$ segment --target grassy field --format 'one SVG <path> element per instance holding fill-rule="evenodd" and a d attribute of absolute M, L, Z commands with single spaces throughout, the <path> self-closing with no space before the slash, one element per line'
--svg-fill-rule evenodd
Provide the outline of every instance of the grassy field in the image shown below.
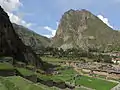
<path fill-rule="evenodd" d="M 94 89 L 99 90 L 109 90 L 118 84 L 118 83 L 109 82 L 109 81 L 96 78 L 92 77 L 84 76 L 80 76 L 76 77 L 76 81 L 75 79 L 77 85 L 82 85 L 82 86 Z M 57 75 L 52 78 L 58 78 L 66 82 L 70 82 L 73 83 L 74 77 L 79 74 L 72 69 L 67 69 L 65 70 L 61 70 L 61 75 Z"/>
<path fill-rule="evenodd" d="M 18 76 L 8 77 L 4 79 L 8 80 L 13 83 L 15 86 L 19 88 L 18 90 L 44 90 L 44 89 L 42 89 L 43 88 L 37 85 L 34 84 L 35 84 L 21 77 Z M 12 89 L 11 89 L 12 90 Z M 16 90 L 17 90 L 17 89 Z"/>
<path fill-rule="evenodd" d="M 63 70 L 58 70 L 58 72 L 60 72 L 60 74 L 57 75 L 42 75 L 42 74 L 39 74 L 39 73 L 37 74 L 38 78 L 40 78 L 41 80 L 52 80 L 56 82 L 72 82 L 73 78 L 78 73 L 71 68 L 67 68 L 66 66 L 65 68 L 63 67 L 64 69 Z M 66 68 L 67 68 L 67 69 Z"/>
<path fill-rule="evenodd" d="M 17 71 L 24 76 L 30 76 L 36 74 L 30 70 L 23 68 L 17 68 Z"/>
<path fill-rule="evenodd" d="M 62 58 L 50 57 L 46 56 L 48 57 L 42 57 L 40 58 L 44 61 L 51 62 L 55 62 L 68 61 L 73 61 L 73 59 L 69 59 L 69 60 L 66 58 Z M 78 60 L 76 60 L 74 57 L 74 61 L 76 61 L 80 62 L 80 61 L 84 60 L 87 61 L 92 61 L 94 60 L 84 57 L 82 57 Z M 82 60 L 81 60 L 81 59 L 82 59 Z"/>
<path fill-rule="evenodd" d="M 61 90 L 59 88 L 52 86 L 54 87 L 49 87 L 45 85 L 38 83 L 39 87 L 40 86 L 45 90 Z"/>
<path fill-rule="evenodd" d="M 14 68 L 11 64 L 7 63 L 0 63 L 0 70 L 9 70 L 14 69 Z"/>
<path fill-rule="evenodd" d="M 30 81 L 18 76 L 13 76 L 11 77 L 5 77 L 7 78 L 0 77 L 0 90 L 59 90 L 59 88 L 55 87 L 49 87 L 45 85 L 39 83 L 37 84 L 33 83 Z M 116 83 L 111 82 L 104 80 L 95 78 L 86 76 L 80 76 L 75 79 L 77 80 L 75 80 L 77 85 L 81 85 L 85 87 L 91 88 L 97 90 L 109 90 L 118 84 Z M 60 74 L 56 75 L 47 75 L 37 74 L 40 79 L 45 80 L 52 80 L 56 82 L 70 82 L 72 84 L 74 80 L 73 78 L 77 75 L 79 74 L 70 67 L 62 67 L 60 71 L 59 69 Z M 22 72 L 23 73 L 25 74 L 23 75 L 29 75 L 33 74 L 33 72 L 24 70 L 20 68 L 19 68 Z M 77 87 L 79 88 L 74 89 L 77 90 L 88 90 L 83 88 Z"/>
<path fill-rule="evenodd" d="M 33 83 L 32 82 L 21 77 L 15 76 L 11 77 L 4 78 L 14 84 L 17 88 L 18 86 L 18 89 L 1 89 L 0 87 L 0 90 L 61 90 L 59 88 L 52 86 L 54 87 L 49 87 L 45 85 L 38 83 L 37 84 Z M 1 87 L 4 88 L 4 87 L 5 86 Z M 67 89 L 66 88 L 66 90 L 67 90 Z"/>
<path fill-rule="evenodd" d="M 0 77 L 0 90 L 59 90 L 61 89 L 54 86 L 52 87 L 49 87 L 45 85 L 38 83 L 36 84 L 30 81 L 18 76 L 13 76 L 9 77 Z M 77 88 L 75 89 L 73 90 L 86 90 L 88 89 L 79 88 Z M 65 90 L 70 90 L 66 88 Z"/>
<path fill-rule="evenodd" d="M 51 76 L 47 75 L 45 75 L 37 73 L 37 77 L 42 80 L 47 81 L 47 80 L 51 80 Z"/>
<path fill-rule="evenodd" d="M 110 90 L 112 88 L 117 85 L 117 83 L 109 82 L 109 81 L 96 78 L 92 77 L 83 76 L 79 77 L 76 79 L 76 83 L 77 85 L 81 85 L 86 87 L 98 90 Z M 59 70 L 57 70 L 61 73 L 57 75 L 54 75 L 52 78 L 53 80 L 57 79 L 55 78 L 63 80 L 64 82 L 68 82 L 73 83 L 73 80 L 74 76 L 78 74 L 79 73 L 75 72 L 71 67 L 71 69 Z M 56 62 L 64 61 L 62 59 L 54 58 L 50 57 L 52 58 L 46 57 L 42 57 L 45 61 L 54 62 L 58 63 Z M 103 77 L 101 76 L 101 78 L 105 78 Z"/>
<path fill-rule="evenodd" d="M 77 85 L 82 85 L 82 86 L 94 89 L 99 90 L 109 90 L 118 84 L 118 83 L 111 82 L 109 81 L 96 78 L 92 77 L 84 76 L 80 76 L 76 77 L 76 81 L 75 79 Z M 73 83 L 73 79 L 74 81 L 73 77 L 74 77 L 79 74 L 71 68 L 72 69 L 61 70 L 61 76 L 59 75 L 54 76 L 54 79 L 56 77 L 61 79 L 65 81 L 65 82 L 69 82 Z"/>
<path fill-rule="evenodd" d="M 57 62 L 66 61 L 63 59 L 61 59 L 53 57 L 42 57 L 40 58 L 44 61 L 51 62 Z"/>
<path fill-rule="evenodd" d="M 65 82 L 72 82 L 73 78 L 76 74 L 79 74 L 71 68 L 67 68 L 67 66 L 65 69 L 61 70 L 59 70 L 60 74 L 56 75 L 53 75 L 53 79 L 56 78 L 63 80 Z"/>
<path fill-rule="evenodd" d="M 104 80 L 91 77 L 85 76 L 80 76 L 82 77 L 78 77 L 76 80 L 76 84 L 79 85 L 83 85 L 83 86 L 91 88 L 97 90 L 109 90 L 118 84 L 119 83 L 115 83 Z"/>
<path fill-rule="evenodd" d="M 70 84 L 74 84 L 75 81 L 77 86 L 78 85 L 79 85 L 90 88 L 97 90 L 109 90 L 118 84 L 116 83 L 115 83 L 104 80 L 92 77 L 84 76 L 79 75 L 72 67 L 64 66 L 58 66 L 60 67 L 56 67 L 57 72 L 59 72 L 59 74 L 52 75 L 48 75 L 37 73 L 35 73 L 30 70 L 23 68 L 16 68 L 23 76 L 28 76 L 37 74 L 38 78 L 40 78 L 42 80 L 47 81 L 51 80 L 55 82 L 64 82 L 68 83 L 69 82 Z M 36 84 L 30 81 L 18 76 L 14 76 L 10 77 L 0 77 L 0 90 L 60 90 L 59 88 L 52 86 L 54 87 L 49 87 L 45 85 L 38 83 L 36 83 Z M 14 69 L 14 67 L 12 65 L 5 63 L 0 63 L 0 68 L 1 70 L 8 69 Z M 57 63 L 63 61 L 62 59 L 44 57 L 45 58 L 41 58 L 45 60 L 43 61 L 53 62 Z M 78 87 L 73 90 L 86 90 L 88 89 L 80 88 L 82 87 Z M 76 79 L 74 78 L 75 76 L 76 78 Z M 67 90 L 66 88 L 65 90 Z M 77 76 L 79 77 L 76 77 Z"/>

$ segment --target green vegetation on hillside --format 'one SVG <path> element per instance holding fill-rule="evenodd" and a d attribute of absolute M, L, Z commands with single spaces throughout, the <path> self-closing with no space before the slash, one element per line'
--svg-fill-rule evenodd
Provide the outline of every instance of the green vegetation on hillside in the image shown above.
<path fill-rule="evenodd" d="M 88 50 L 90 48 L 94 49 L 92 48 L 99 49 L 101 51 L 109 51 L 120 50 L 120 32 L 115 30 L 114 30 L 108 26 L 96 16 L 94 15 L 90 12 L 86 10 L 74 10 L 72 9 L 66 12 L 65 12 L 61 19 L 58 29 L 55 36 L 52 41 L 52 45 L 51 46 L 59 48 L 63 48 L 65 50 L 71 48 L 75 48 L 79 49 L 81 48 L 85 50 Z"/>
<path fill-rule="evenodd" d="M 30 70 L 23 68 L 17 68 L 17 70 L 21 75 L 26 76 L 30 76 L 36 74 Z"/>
<path fill-rule="evenodd" d="M 14 68 L 11 64 L 7 63 L 0 63 L 0 70 L 13 70 Z"/>
<path fill-rule="evenodd" d="M 17 90 L 45 90 L 41 88 L 43 87 L 41 87 L 37 85 L 36 85 L 30 81 L 25 79 L 21 77 L 15 76 L 11 77 L 4 78 L 6 79 L 13 83 L 13 84 L 20 89 Z M 11 90 L 12 90 L 12 89 L 11 88 Z"/>
<path fill-rule="evenodd" d="M 15 24 L 13 24 L 13 26 L 15 30 L 15 31 L 19 36 L 22 40 L 25 45 L 32 47 L 33 50 L 40 53 L 42 48 L 49 46 L 50 40 L 49 38 L 42 36 L 36 33 L 31 30 L 29 30 L 29 29 L 19 25 Z"/>
<path fill-rule="evenodd" d="M 119 83 L 114 83 L 109 81 L 96 78 L 92 77 L 85 76 L 81 76 L 81 77 L 76 78 L 76 84 L 78 85 L 82 85 L 86 87 L 87 87 L 97 90 L 109 90 L 118 84 Z"/>

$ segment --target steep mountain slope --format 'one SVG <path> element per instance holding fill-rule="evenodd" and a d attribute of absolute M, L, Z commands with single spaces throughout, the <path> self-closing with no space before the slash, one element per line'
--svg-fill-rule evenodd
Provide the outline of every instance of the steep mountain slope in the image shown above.
<path fill-rule="evenodd" d="M 50 42 L 50 39 L 46 37 L 40 35 L 30 30 L 29 29 L 19 25 L 15 24 L 13 24 L 13 26 L 15 30 L 15 31 L 19 36 L 22 40 L 25 45 L 32 47 L 33 50 L 37 52 L 38 52 L 42 49 L 41 48 L 49 46 Z"/>
<path fill-rule="evenodd" d="M 17 34 L 16 34 L 11 22 L 10 23 L 9 17 L 5 11 L 1 8 L 1 5 L 0 7 L 0 56 L 9 56 L 14 58 L 14 60 L 17 60 L 25 62 L 25 63 L 39 67 L 42 67 L 42 61 L 38 58 L 37 58 L 36 54 L 32 51 L 30 47 L 25 46 L 22 41 Z"/>
<path fill-rule="evenodd" d="M 61 20 L 56 34 L 52 41 L 52 45 L 55 47 L 60 47 L 64 49 L 73 48 L 82 48 L 86 50 L 89 48 L 100 48 L 104 49 L 110 47 L 114 48 L 120 45 L 120 33 L 117 31 L 116 31 L 109 27 L 104 23 L 97 17 L 90 12 L 84 9 L 80 11 L 78 10 L 72 10 L 72 9 L 64 13 Z"/>

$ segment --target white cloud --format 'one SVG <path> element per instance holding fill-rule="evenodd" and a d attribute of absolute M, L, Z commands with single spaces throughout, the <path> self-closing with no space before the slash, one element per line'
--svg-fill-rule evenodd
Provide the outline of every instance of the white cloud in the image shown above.
<path fill-rule="evenodd" d="M 47 26 L 43 26 L 37 27 L 41 30 L 44 30 L 42 29 L 50 31 L 52 33 L 50 34 L 46 34 L 48 35 L 44 34 L 43 36 L 45 36 L 49 38 L 54 37 L 56 33 L 56 30 L 58 28 L 59 22 L 56 22 L 56 29 L 50 28 L 52 27 Z"/>
<path fill-rule="evenodd" d="M 59 24 L 59 22 L 56 22 L 57 27 L 55 28 L 58 28 Z"/>
<path fill-rule="evenodd" d="M 54 37 L 51 35 L 42 35 L 49 38 Z"/>
<path fill-rule="evenodd" d="M 22 6 L 22 2 L 21 4 L 20 0 L 0 0 L 0 4 L 5 11 L 7 12 L 11 22 L 14 23 L 19 24 L 17 25 L 22 25 L 28 28 L 29 28 L 34 24 L 30 23 L 29 23 L 23 20 L 22 17 L 16 15 L 11 12 L 14 11 L 18 11 L 19 7 Z"/>
<path fill-rule="evenodd" d="M 106 24 L 110 27 L 113 28 L 113 27 L 109 22 L 108 18 L 105 18 L 105 17 L 101 15 L 97 15 L 98 18 L 100 19 Z"/>
<path fill-rule="evenodd" d="M 10 12 L 16 10 L 18 10 L 19 7 L 22 6 L 22 2 L 21 4 L 20 0 L 0 0 L 0 4 L 4 9 L 5 11 Z"/>
<path fill-rule="evenodd" d="M 9 17 L 11 21 L 12 22 L 18 24 L 20 23 L 21 19 L 17 16 L 12 13 L 7 12 Z"/>
<path fill-rule="evenodd" d="M 53 35 L 49 35 L 53 37 L 54 35 L 55 37 L 56 32 L 57 31 L 48 26 L 44 26 L 43 28 L 51 32 L 52 34 Z"/>
<path fill-rule="evenodd" d="M 20 18 L 20 17 L 17 16 L 12 13 L 7 12 L 12 23 L 17 23 L 15 24 L 26 26 L 24 27 L 30 28 L 33 24 L 32 23 L 28 23 Z"/>

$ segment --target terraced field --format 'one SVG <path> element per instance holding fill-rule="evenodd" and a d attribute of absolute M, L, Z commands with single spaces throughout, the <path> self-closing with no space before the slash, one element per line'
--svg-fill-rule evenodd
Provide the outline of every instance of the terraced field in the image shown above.
<path fill-rule="evenodd" d="M 0 70 L 13 70 L 14 68 L 11 64 L 7 63 L 0 63 Z"/>
<path fill-rule="evenodd" d="M 77 73 L 72 67 L 65 66 L 61 66 L 56 68 L 56 72 L 60 73 L 58 74 L 51 75 L 36 73 L 34 72 L 25 68 L 16 68 L 17 71 L 24 76 L 36 75 L 39 79 L 44 81 L 48 83 L 49 81 L 53 81 L 51 82 L 58 84 L 57 86 L 55 85 L 51 86 L 51 87 L 44 83 L 39 82 L 35 83 L 32 82 L 22 77 L 18 76 L 1 77 L 0 78 L 0 90 L 69 90 L 68 88 L 62 89 L 60 89 L 59 85 L 60 83 L 63 87 L 66 84 L 72 85 L 76 85 L 76 88 L 73 90 L 87 90 L 87 88 L 78 87 L 80 86 L 78 85 L 82 86 L 97 90 L 109 90 L 118 84 L 119 83 L 112 82 L 106 81 L 108 80 L 99 79 L 94 77 L 82 76 Z M 7 70 L 7 69 L 11 70 L 12 68 L 12 70 L 16 69 L 11 65 L 6 63 L 0 63 L 0 69 L 3 70 Z"/>
<path fill-rule="evenodd" d="M 81 77 L 76 78 L 76 84 L 79 85 L 83 85 L 83 86 L 91 88 L 97 90 L 110 90 L 111 89 L 119 83 L 109 82 L 109 81 L 96 78 L 92 77 L 85 76 L 81 76 Z"/>
<path fill-rule="evenodd" d="M 10 81 L 12 83 L 14 83 L 12 84 L 18 88 L 19 89 L 10 89 L 13 90 L 59 90 L 59 88 L 55 87 L 49 87 L 45 85 L 38 83 L 36 84 L 30 81 L 18 76 L 14 76 L 12 77 L 8 77 L 3 79 Z M 1 90 L 11 90 L 9 89 L 0 89 Z M 3 86 L 3 88 L 4 88 L 4 87 Z"/>
<path fill-rule="evenodd" d="M 35 73 L 30 70 L 23 68 L 18 68 L 16 69 L 21 75 L 26 76 L 34 75 Z"/>
<path fill-rule="evenodd" d="M 118 83 L 107 81 L 108 80 L 99 79 L 95 77 L 82 76 L 80 75 L 71 68 L 67 69 L 61 70 L 57 70 L 61 73 L 57 75 L 55 75 L 51 78 L 53 79 L 57 79 L 56 78 L 65 81 L 63 82 L 68 82 L 72 84 L 72 83 L 78 85 L 82 85 L 82 86 L 97 90 L 109 90 L 117 85 Z M 58 60 L 56 61 L 55 62 L 59 61 L 58 62 L 61 60 L 59 59 L 54 59 L 50 58 L 50 60 L 47 56 L 47 58 L 43 58 L 47 61 L 49 61 L 54 62 L 54 60 Z M 78 75 L 78 77 L 75 76 Z M 80 90 L 79 88 L 78 90 Z M 75 77 L 77 78 L 74 78 Z"/>

